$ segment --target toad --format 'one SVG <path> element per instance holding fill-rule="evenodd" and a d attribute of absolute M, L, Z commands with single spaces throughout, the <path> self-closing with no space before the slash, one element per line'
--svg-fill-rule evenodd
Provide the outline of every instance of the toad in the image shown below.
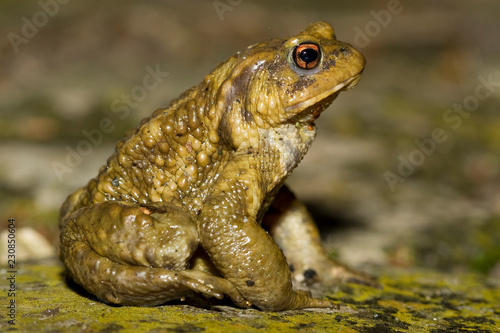
<path fill-rule="evenodd" d="M 330 260 L 321 245 L 318 230 L 304 205 L 282 184 L 307 152 L 316 135 L 315 121 L 341 91 L 352 88 L 359 80 L 365 64 L 364 57 L 350 45 L 337 40 L 333 29 L 326 22 L 316 22 L 292 38 L 271 40 L 253 45 L 217 66 L 200 84 L 186 91 L 166 108 L 159 109 L 126 134 L 95 178 L 67 198 L 61 209 L 59 255 L 69 274 L 76 282 L 105 302 L 124 305 L 153 306 L 172 300 L 199 295 L 221 299 L 226 295 L 239 307 L 254 307 L 268 311 L 332 306 L 329 301 L 314 298 L 305 292 L 294 290 L 292 280 L 301 282 L 316 278 L 320 280 L 356 278 L 356 274 Z"/>

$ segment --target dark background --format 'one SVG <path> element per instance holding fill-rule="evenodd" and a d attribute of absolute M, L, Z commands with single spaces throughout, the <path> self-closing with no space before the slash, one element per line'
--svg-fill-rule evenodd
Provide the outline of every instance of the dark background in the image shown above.
<path fill-rule="evenodd" d="M 49 0 L 44 1 L 1 1 L 0 11 L 0 227 L 5 230 L 8 218 L 16 218 L 18 228 L 30 227 L 55 246 L 58 237 L 57 222 L 59 207 L 67 195 L 93 177 L 126 130 L 185 90 L 201 81 L 220 61 L 251 44 L 272 38 L 294 35 L 314 21 L 325 20 L 334 26 L 339 39 L 356 45 L 368 59 L 362 80 L 355 89 L 342 94 L 317 122 L 319 128 L 317 140 L 289 181 L 291 187 L 309 206 L 320 224 L 328 249 L 344 261 L 364 268 L 367 264 L 427 267 L 460 271 L 469 270 L 500 276 L 500 116 L 500 84 L 484 87 L 484 81 L 500 82 L 499 58 L 500 2 L 484 1 L 272 1 L 85 1 Z M 168 75 L 129 110 L 129 115 L 121 119 L 112 107 L 141 85 L 148 69 L 158 67 Z M 54 165 L 67 165 L 68 151 L 87 148 L 88 154 L 59 173 L 54 171 Z M 110 119 L 113 128 L 89 145 L 85 132 L 97 133 L 104 118 Z M 38 242 L 33 241 L 17 251 L 27 259 L 36 257 Z M 471 110 L 461 114 L 451 111 L 464 103 Z M 388 171 L 400 181 L 387 181 Z"/>

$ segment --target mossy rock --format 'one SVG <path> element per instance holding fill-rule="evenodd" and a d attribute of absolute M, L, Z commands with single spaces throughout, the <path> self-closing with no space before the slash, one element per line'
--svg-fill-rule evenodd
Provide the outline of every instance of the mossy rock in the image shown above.
<path fill-rule="evenodd" d="M 326 296 L 339 305 L 338 309 L 317 309 L 268 313 L 253 309 L 244 310 L 228 305 L 214 305 L 205 300 L 186 304 L 181 302 L 155 307 L 120 307 L 103 304 L 77 287 L 66 281 L 63 268 L 55 259 L 48 262 L 36 262 L 20 265 L 15 272 L 15 296 L 9 296 L 9 273 L 6 267 L 2 268 L 2 304 L 9 304 L 11 299 L 15 299 L 15 325 L 9 324 L 9 309 L 2 305 L 0 329 L 24 332 L 130 332 L 134 331 L 157 332 L 283 332 L 287 331 L 320 332 L 500 332 L 500 289 L 497 282 L 487 281 L 479 275 L 448 275 L 435 272 L 399 270 L 381 271 L 379 275 L 380 289 L 352 284 L 344 284 Z"/>

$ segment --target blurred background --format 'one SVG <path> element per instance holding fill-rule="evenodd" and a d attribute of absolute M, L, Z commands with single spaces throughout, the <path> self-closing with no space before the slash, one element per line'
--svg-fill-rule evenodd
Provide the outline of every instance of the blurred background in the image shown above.
<path fill-rule="evenodd" d="M 379 266 L 420 267 L 456 272 L 472 271 L 500 277 L 500 78 L 499 59 L 500 3 L 494 0 L 472 1 L 459 0 L 431 1 L 388 0 L 370 1 L 284 1 L 212 0 L 193 3 L 174 1 L 72 1 L 66 0 L 12 1 L 0 2 L 0 225 L 4 238 L 9 217 L 16 220 L 19 259 L 26 260 L 54 255 L 58 237 L 58 210 L 67 195 L 93 178 L 125 131 L 188 88 L 198 83 L 220 62 L 251 44 L 273 38 L 294 35 L 314 21 L 325 20 L 334 26 L 338 39 L 355 45 L 367 57 L 367 67 L 357 88 L 342 94 L 317 121 L 318 137 L 311 150 L 287 183 L 310 208 L 320 227 L 329 251 L 343 261 L 357 267 Z M 150 72 L 158 72 L 156 86 L 146 90 L 143 81 Z M 5 249 L 2 245 L 1 260 L 6 261 Z"/>

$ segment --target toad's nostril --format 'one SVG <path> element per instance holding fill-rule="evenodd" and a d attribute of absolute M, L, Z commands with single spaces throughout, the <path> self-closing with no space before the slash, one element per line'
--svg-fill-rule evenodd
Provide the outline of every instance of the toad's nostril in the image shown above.
<path fill-rule="evenodd" d="M 351 55 L 351 52 L 349 48 L 344 46 L 341 46 L 339 49 L 340 52 L 345 56 L 349 55 L 350 53 Z"/>

